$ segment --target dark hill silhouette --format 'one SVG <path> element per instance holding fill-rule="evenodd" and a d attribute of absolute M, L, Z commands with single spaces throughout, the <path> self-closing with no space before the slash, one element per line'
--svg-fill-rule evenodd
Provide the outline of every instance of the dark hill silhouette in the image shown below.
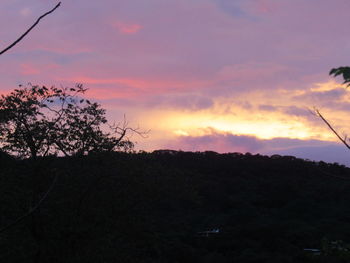
<path fill-rule="evenodd" d="M 235 153 L 221 154 L 213 152 L 188 152 L 160 150 L 151 153 L 128 154 L 124 153 L 107 153 L 63 158 L 53 157 L 22 161 L 0 158 L 2 162 L 0 181 L 1 192 L 0 207 L 0 228 L 9 224 L 41 202 L 35 211 L 10 228 L 0 232 L 0 262 L 7 262 L 307 262 L 348 262 L 348 252 L 328 249 L 327 245 L 336 240 L 350 241 L 350 169 L 341 165 L 307 161 L 290 156 L 267 156 Z M 315 256 L 304 250 L 306 248 L 322 249 L 321 256 Z"/>

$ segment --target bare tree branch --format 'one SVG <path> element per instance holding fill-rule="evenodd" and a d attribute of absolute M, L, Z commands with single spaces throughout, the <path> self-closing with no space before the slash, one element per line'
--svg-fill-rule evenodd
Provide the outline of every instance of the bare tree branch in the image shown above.
<path fill-rule="evenodd" d="M 123 123 L 114 124 L 116 123 L 114 123 L 111 125 L 107 123 L 109 127 L 113 132 L 109 134 L 112 136 L 117 136 L 115 137 L 114 137 L 114 141 L 110 146 L 109 151 L 112 151 L 114 148 L 119 146 L 122 141 L 129 142 L 130 142 L 131 137 L 135 134 L 141 137 L 142 138 L 147 138 L 148 134 L 151 130 L 146 131 L 142 131 L 139 127 L 133 128 L 129 127 L 129 123 L 126 119 L 125 113 Z"/>
<path fill-rule="evenodd" d="M 53 189 L 58 177 L 58 176 L 57 172 L 53 180 L 53 181 L 47 191 L 33 208 L 31 208 L 28 212 L 23 215 L 19 217 L 15 220 L 6 226 L 0 229 L 0 233 L 1 233 L 13 227 L 26 218 L 34 213 L 41 205 L 47 198 L 50 193 L 52 190 Z"/>
<path fill-rule="evenodd" d="M 0 55 L 1 55 L 13 47 L 17 44 L 39 23 L 41 19 L 55 11 L 61 4 L 61 2 L 59 2 L 53 9 L 47 12 L 38 18 L 34 24 L 24 33 L 15 41 L 10 45 L 4 49 L 5 50 L 0 51 Z"/>
<path fill-rule="evenodd" d="M 322 118 L 321 119 L 328 127 L 337 137 L 350 151 L 350 146 L 346 141 L 347 137 L 345 135 L 345 138 L 342 138 L 338 133 L 332 126 L 324 117 L 320 112 L 318 109 L 314 108 L 314 111 L 318 117 Z"/>

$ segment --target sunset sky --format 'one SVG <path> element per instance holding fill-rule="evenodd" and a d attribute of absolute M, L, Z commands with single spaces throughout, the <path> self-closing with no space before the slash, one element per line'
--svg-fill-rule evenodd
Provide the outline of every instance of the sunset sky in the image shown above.
<path fill-rule="evenodd" d="M 350 165 L 350 153 L 325 126 L 320 119 L 310 113 L 310 109 L 317 107 L 343 135 L 350 134 L 350 91 L 340 85 L 342 79 L 334 79 L 327 74 L 331 68 L 350 65 L 349 0 L 126 0 L 102 0 L 98 1 L 62 0 L 62 6 L 44 20 L 17 46 L 0 57 L 0 93 L 4 94 L 22 84 L 31 83 L 36 84 L 72 86 L 79 82 L 89 89 L 86 96 L 98 101 L 107 109 L 110 121 L 122 120 L 124 113 L 131 126 L 139 126 L 145 130 L 151 129 L 146 139 L 134 136 L 138 150 L 172 149 L 189 151 L 246 152 L 252 153 L 293 155 L 314 160 L 322 160 Z M 4 48 L 18 37 L 41 15 L 55 6 L 58 1 L 46 0 L 2 0 L 0 4 L 0 49 Z"/>

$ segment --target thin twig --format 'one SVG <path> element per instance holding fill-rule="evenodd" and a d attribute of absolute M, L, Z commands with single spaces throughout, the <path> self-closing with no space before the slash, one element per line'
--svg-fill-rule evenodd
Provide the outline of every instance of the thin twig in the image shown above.
<path fill-rule="evenodd" d="M 61 2 L 59 2 L 53 9 L 47 12 L 38 18 L 34 24 L 24 33 L 14 42 L 3 50 L 1 52 L 0 50 L 0 55 L 1 55 L 13 47 L 17 44 L 33 29 L 40 21 L 42 19 L 46 16 L 50 14 L 56 10 L 61 4 Z"/>
<path fill-rule="evenodd" d="M 57 172 L 48 190 L 47 191 L 34 207 L 29 210 L 28 212 L 23 215 L 19 217 L 15 220 L 6 226 L 0 229 L 0 233 L 1 233 L 13 227 L 20 222 L 35 212 L 47 198 L 50 193 L 52 190 L 53 189 L 58 177 L 58 176 Z"/>
<path fill-rule="evenodd" d="M 331 125 L 323 116 L 319 111 L 320 110 L 316 109 L 315 110 L 316 113 L 329 128 L 338 138 L 350 151 L 350 146 L 346 141 L 346 139 L 342 138 L 337 132 Z"/>

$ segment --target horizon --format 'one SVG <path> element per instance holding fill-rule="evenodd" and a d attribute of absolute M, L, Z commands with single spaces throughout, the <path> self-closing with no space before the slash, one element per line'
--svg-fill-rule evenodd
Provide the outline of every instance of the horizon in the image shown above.
<path fill-rule="evenodd" d="M 153 151 L 159 149 L 168 149 L 188 151 L 245 152 L 268 155 L 279 154 L 317 161 L 336 162 L 350 166 L 350 153 L 318 117 L 311 114 L 309 110 L 316 106 L 343 136 L 350 132 L 348 112 L 350 108 L 350 93 L 341 83 L 341 79 L 328 76 L 331 68 L 349 65 L 350 44 L 345 26 L 350 19 L 347 13 L 350 3 L 344 0 L 327 1 L 323 0 L 304 1 L 270 0 L 208 0 L 198 1 L 144 0 L 132 2 L 106 0 L 101 3 L 78 0 L 73 2 L 65 1 L 54 13 L 47 17 L 15 47 L 1 57 L 0 64 L 1 81 L 0 94 L 4 94 L 25 83 L 73 87 L 77 83 L 82 83 L 88 90 L 85 97 L 97 101 L 106 109 L 109 120 L 118 122 L 125 115 L 130 124 L 151 131 L 147 139 L 133 137 L 137 150 Z M 5 47 L 25 31 L 41 15 L 54 7 L 59 1 L 39 1 L 29 0 L 25 2 L 5 0 L 0 7 L 0 49 Z"/>

